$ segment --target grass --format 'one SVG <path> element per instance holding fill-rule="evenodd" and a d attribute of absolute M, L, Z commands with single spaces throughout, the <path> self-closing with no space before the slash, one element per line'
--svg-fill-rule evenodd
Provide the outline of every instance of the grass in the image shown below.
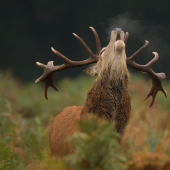
<path fill-rule="evenodd" d="M 154 104 L 150 109 L 149 106 L 152 99 L 148 99 L 146 102 L 142 102 L 149 91 L 151 82 L 138 75 L 131 75 L 131 79 L 129 87 L 132 98 L 132 105 L 131 118 L 126 130 L 121 146 L 118 144 L 116 136 L 119 134 L 112 130 L 114 125 L 105 123 L 103 124 L 96 124 L 95 130 L 89 122 L 85 122 L 86 126 L 82 129 L 83 134 L 74 134 L 72 139 L 76 144 L 76 154 L 62 159 L 54 159 L 49 156 L 49 148 L 48 141 L 49 127 L 55 116 L 68 106 L 78 105 L 83 105 L 88 91 L 93 85 L 94 79 L 83 75 L 74 79 L 66 78 L 57 83 L 60 91 L 56 92 L 52 89 L 48 89 L 48 100 L 45 99 L 44 94 L 43 84 L 36 85 L 32 82 L 28 84 L 23 84 L 17 80 L 8 72 L 0 73 L 0 139 L 0 170 L 12 169 L 16 170 L 31 169 L 52 169 L 95 169 L 110 169 L 145 170 L 159 169 L 170 156 L 170 99 L 164 97 L 163 93 L 159 91 Z M 168 94 L 170 94 L 169 85 L 169 81 L 164 81 L 163 84 Z M 85 152 L 90 150 L 93 154 Z M 88 127 L 90 127 L 90 132 L 96 133 L 89 133 Z M 101 152 L 99 148 L 103 148 Z M 82 145 L 80 148 L 80 142 Z M 84 151 L 80 149 L 82 147 Z"/>

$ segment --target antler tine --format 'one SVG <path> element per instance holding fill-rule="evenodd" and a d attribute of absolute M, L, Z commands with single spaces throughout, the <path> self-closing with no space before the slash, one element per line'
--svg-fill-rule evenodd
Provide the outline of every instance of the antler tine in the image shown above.
<path fill-rule="evenodd" d="M 38 62 L 35 63 L 42 68 L 43 68 L 44 72 L 43 75 L 36 80 L 35 83 L 39 83 L 39 82 L 43 81 L 45 82 L 45 86 L 44 93 L 46 99 L 48 100 L 47 94 L 47 90 L 49 86 L 53 87 L 53 89 L 56 89 L 54 90 L 59 91 L 55 84 L 54 83 L 54 74 L 53 72 L 55 69 L 54 70 L 55 66 L 53 65 L 53 61 L 49 61 L 47 64 L 47 65 L 42 64 Z M 61 69 L 62 67 L 58 67 L 58 71 L 59 69 L 59 68 Z M 61 65 L 63 66 L 65 64 Z"/>
<path fill-rule="evenodd" d="M 51 86 L 54 90 L 59 91 L 59 90 L 54 83 L 54 73 L 52 73 L 49 77 L 49 78 L 45 80 L 45 85 L 44 94 L 46 99 L 48 100 L 47 91 L 49 86 Z"/>
<path fill-rule="evenodd" d="M 90 26 L 89 28 L 91 29 L 95 37 L 97 50 L 97 54 L 98 56 L 101 50 L 101 45 L 99 37 L 96 31 L 93 27 Z"/>
<path fill-rule="evenodd" d="M 145 39 L 145 44 L 131 56 L 127 59 L 132 60 L 134 60 L 134 58 L 148 46 L 149 42 L 146 40 Z"/>
<path fill-rule="evenodd" d="M 65 62 L 63 63 L 71 63 L 71 60 L 70 60 L 59 52 L 52 47 L 51 46 L 51 50 Z"/>
<path fill-rule="evenodd" d="M 159 56 L 157 52 L 151 52 L 155 55 L 154 58 L 149 62 L 147 63 L 149 64 L 145 65 L 151 69 L 153 64 L 158 60 Z"/>
<path fill-rule="evenodd" d="M 48 99 L 47 94 L 48 87 L 50 86 L 56 90 L 57 91 L 59 91 L 54 82 L 54 73 L 59 71 L 74 67 L 78 67 L 98 62 L 98 56 L 93 54 L 91 51 L 81 38 L 77 35 L 73 33 L 74 36 L 79 40 L 90 56 L 89 59 L 81 61 L 74 61 L 70 60 L 62 54 L 56 50 L 52 47 L 51 48 L 52 51 L 61 58 L 64 62 L 64 64 L 60 65 L 53 66 L 53 61 L 48 62 L 47 65 L 45 65 L 41 63 L 37 62 L 36 64 L 42 68 L 43 68 L 44 72 L 43 75 L 36 80 L 35 83 L 39 83 L 39 82 L 43 81 L 45 82 L 45 86 L 44 93 L 46 99 Z"/>
<path fill-rule="evenodd" d="M 79 40 L 82 45 L 86 50 L 88 53 L 92 58 L 96 58 L 96 55 L 94 55 L 87 45 L 85 43 L 77 34 L 73 33 L 74 36 Z"/>
<path fill-rule="evenodd" d="M 36 64 L 40 67 L 44 69 L 45 67 L 45 65 L 39 62 L 36 62 Z"/>
<path fill-rule="evenodd" d="M 127 41 L 127 40 L 129 36 L 129 33 L 127 31 L 125 35 L 124 42 L 126 45 Z"/>
<path fill-rule="evenodd" d="M 149 75 L 152 80 L 152 85 L 150 90 L 148 94 L 145 98 L 144 101 L 151 96 L 152 96 L 152 100 L 150 106 L 150 107 L 152 106 L 154 102 L 158 91 L 162 91 L 164 94 L 166 98 L 167 96 L 167 94 L 163 87 L 162 82 L 162 80 L 166 78 L 166 75 L 163 73 L 155 73 L 152 69 L 152 65 L 158 60 L 159 56 L 156 52 L 153 52 L 153 53 L 155 56 L 152 60 L 145 65 L 140 65 L 136 63 L 135 63 L 134 59 L 137 55 L 138 54 L 147 46 L 149 42 L 147 40 L 144 46 L 143 46 L 136 52 L 130 57 L 126 60 L 128 66 L 130 66 L 135 69 L 145 73 Z"/>
<path fill-rule="evenodd" d="M 167 94 L 162 85 L 162 80 L 166 78 L 166 75 L 163 73 L 155 73 L 152 69 L 152 65 L 158 60 L 159 56 L 156 52 L 154 52 L 152 53 L 156 56 L 147 64 L 146 63 L 146 67 L 148 70 L 147 74 L 151 77 L 152 81 L 152 85 L 150 90 L 148 94 L 145 98 L 144 101 L 150 97 L 151 95 L 152 97 L 152 101 L 150 105 L 150 107 L 152 106 L 155 100 L 157 92 L 160 91 L 162 91 L 167 99 Z"/>

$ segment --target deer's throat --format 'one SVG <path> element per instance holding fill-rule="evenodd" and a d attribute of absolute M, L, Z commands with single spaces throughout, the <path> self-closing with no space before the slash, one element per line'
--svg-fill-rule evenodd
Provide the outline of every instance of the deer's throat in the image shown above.
<path fill-rule="evenodd" d="M 120 66 L 117 66 L 119 65 L 113 67 L 108 65 L 109 68 L 102 71 L 100 75 L 96 80 L 91 90 L 88 92 L 85 103 L 82 110 L 82 115 L 90 113 L 94 114 L 100 117 L 103 117 L 110 121 L 122 122 L 123 121 L 127 122 L 129 117 L 131 107 L 130 103 L 131 99 L 128 88 L 129 74 L 126 68 L 122 70 L 119 70 L 115 68 Z M 121 132 L 121 126 L 119 131 Z M 119 123 L 117 124 L 121 124 L 123 123 Z M 123 124 L 126 125 L 126 123 Z"/>
<path fill-rule="evenodd" d="M 120 52 L 114 53 L 114 55 L 110 55 L 113 53 L 111 52 L 106 55 L 108 56 L 107 60 L 105 59 L 103 63 L 102 61 L 102 69 L 100 73 L 99 72 L 98 81 L 99 81 L 106 77 L 109 78 L 109 81 L 114 83 L 116 86 L 117 82 L 118 84 L 123 83 L 123 84 L 126 83 L 127 85 L 128 81 L 126 82 L 125 82 L 124 78 L 129 76 L 129 75 L 126 64 L 126 56 L 124 52 L 118 53 Z"/>

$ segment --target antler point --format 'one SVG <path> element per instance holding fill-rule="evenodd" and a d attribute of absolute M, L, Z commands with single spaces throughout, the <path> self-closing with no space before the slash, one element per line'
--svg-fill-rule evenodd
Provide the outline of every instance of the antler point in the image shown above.
<path fill-rule="evenodd" d="M 50 61 L 46 64 L 48 65 L 55 66 L 53 65 L 54 61 Z"/>
<path fill-rule="evenodd" d="M 164 90 L 163 92 L 166 98 L 167 98 L 167 92 Z"/>
<path fill-rule="evenodd" d="M 159 57 L 158 53 L 156 52 L 151 52 L 155 55 L 154 59 L 155 57 L 155 61 L 157 61 Z"/>
<path fill-rule="evenodd" d="M 148 97 L 147 95 L 143 101 L 144 102 L 151 96 L 149 95 Z"/>
<path fill-rule="evenodd" d="M 42 80 L 39 79 L 38 78 L 35 82 L 36 85 L 38 83 Z"/>
<path fill-rule="evenodd" d="M 75 33 L 72 34 L 77 38 L 79 38 L 79 36 Z"/>
<path fill-rule="evenodd" d="M 155 96 L 153 96 L 153 95 L 149 93 L 143 101 L 143 102 L 147 100 L 148 98 L 152 96 L 152 100 L 150 105 L 149 108 L 152 106 L 155 100 Z"/>
<path fill-rule="evenodd" d="M 36 62 L 36 63 L 38 66 L 42 64 L 40 62 Z"/>
<path fill-rule="evenodd" d="M 159 53 L 156 52 L 151 52 L 155 55 Z"/>
<path fill-rule="evenodd" d="M 45 65 L 39 62 L 36 62 L 36 64 L 40 67 L 44 69 L 45 67 Z"/>
<path fill-rule="evenodd" d="M 55 49 L 52 47 L 51 48 L 51 49 L 54 53 Z"/>

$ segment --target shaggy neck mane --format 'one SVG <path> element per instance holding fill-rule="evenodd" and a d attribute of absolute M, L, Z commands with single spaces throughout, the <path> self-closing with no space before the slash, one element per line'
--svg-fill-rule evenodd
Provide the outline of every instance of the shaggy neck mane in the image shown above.
<path fill-rule="evenodd" d="M 113 81 L 115 85 L 118 84 L 120 84 L 121 81 L 123 84 L 124 80 L 123 82 L 125 76 L 128 76 L 128 71 L 126 65 L 126 60 L 123 58 L 126 58 L 126 54 L 125 56 L 124 52 L 121 52 L 124 54 L 117 53 L 119 54 L 115 53 L 114 60 L 109 61 L 108 63 L 108 67 L 106 67 L 108 74 L 110 74 L 110 81 Z M 105 76 L 104 73 L 103 76 Z"/>
<path fill-rule="evenodd" d="M 103 117 L 109 121 L 115 121 L 120 125 L 124 124 L 124 126 L 125 126 L 128 120 L 130 113 L 131 108 L 130 103 L 131 98 L 129 92 L 128 88 L 129 74 L 126 65 L 126 60 L 122 58 L 127 56 L 124 54 L 115 54 L 116 58 L 112 56 L 112 62 L 110 57 L 108 57 L 107 63 L 102 63 L 103 68 L 99 74 L 91 90 L 88 92 L 85 103 L 82 110 L 82 116 L 92 113 L 100 117 Z M 120 126 L 120 127 L 116 126 L 118 132 L 123 133 L 123 131 L 124 127 Z M 106 56 L 110 56 L 108 53 Z M 123 57 L 121 56 L 124 55 Z"/>

